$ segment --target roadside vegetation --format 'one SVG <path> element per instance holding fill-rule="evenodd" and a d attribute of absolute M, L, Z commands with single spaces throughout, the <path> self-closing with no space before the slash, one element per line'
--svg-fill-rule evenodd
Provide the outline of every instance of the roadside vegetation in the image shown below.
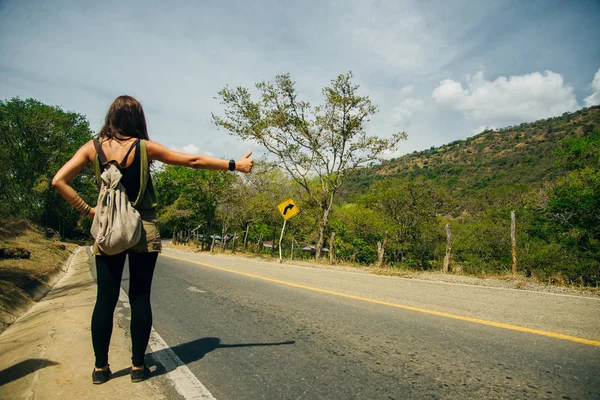
<path fill-rule="evenodd" d="M 152 170 L 159 199 L 159 221 L 163 237 L 196 242 L 199 250 L 236 252 L 279 257 L 278 243 L 283 221 L 275 206 L 291 196 L 301 210 L 300 214 L 288 222 L 282 245 L 283 258 L 309 259 L 353 265 L 378 266 L 395 271 L 441 271 L 447 254 L 447 224 L 452 234 L 449 272 L 483 276 L 508 276 L 512 270 L 511 211 L 516 215 L 516 255 L 519 275 L 548 283 L 598 287 L 600 280 L 600 107 L 596 106 L 554 118 L 483 132 L 470 138 L 389 160 L 376 161 L 396 145 L 401 151 L 403 132 L 386 141 L 367 135 L 362 124 L 377 111 L 348 74 L 341 75 L 325 88 L 323 104 L 314 106 L 300 100 L 289 75 L 256 85 L 260 97 L 254 100 L 246 88 L 226 89 L 219 93 L 224 111 L 213 114 L 216 126 L 240 138 L 274 143 L 285 138 L 295 141 L 271 149 L 272 158 L 257 160 L 253 173 L 248 176 L 211 171 L 201 171 L 163 165 Z M 83 116 L 29 100 L 14 99 L 0 103 L 0 191 L 2 198 L 1 218 L 19 216 L 59 232 L 63 238 L 85 238 L 89 229 L 89 221 L 77 215 L 51 188 L 49 181 L 60 165 L 93 134 Z M 90 169 L 74 185 L 88 203 L 95 204 L 95 189 Z"/>
<path fill-rule="evenodd" d="M 52 285 L 54 279 L 60 271 L 63 264 L 77 247 L 76 244 L 61 241 L 58 233 L 51 230 L 45 231 L 40 227 L 25 219 L 8 218 L 0 220 L 0 246 L 3 256 L 0 260 L 0 332 L 13 322 L 22 312 L 46 293 Z M 22 254 L 26 252 L 30 255 Z"/>

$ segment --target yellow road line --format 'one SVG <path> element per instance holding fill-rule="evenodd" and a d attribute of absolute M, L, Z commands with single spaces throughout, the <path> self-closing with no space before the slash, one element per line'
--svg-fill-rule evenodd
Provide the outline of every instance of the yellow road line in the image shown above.
<path fill-rule="evenodd" d="M 237 271 L 200 262 L 168 255 L 162 253 L 162 256 L 178 260 L 192 263 L 218 270 L 244 276 L 280 284 L 288 286 L 341 297 L 382 305 L 448 318 L 501 328 L 510 330 L 530 333 L 585 344 L 600 347 L 600 341 L 591 340 L 573 336 L 552 332 L 528 328 L 476 318 L 468 317 L 447 313 L 398 304 L 347 294 L 312 287 L 271 278 Z"/>

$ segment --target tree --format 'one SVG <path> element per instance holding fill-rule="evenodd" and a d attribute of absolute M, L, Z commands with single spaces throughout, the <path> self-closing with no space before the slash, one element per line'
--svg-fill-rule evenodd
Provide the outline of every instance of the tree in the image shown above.
<path fill-rule="evenodd" d="M 195 170 L 179 166 L 163 165 L 157 170 L 153 176 L 158 198 L 158 218 L 161 225 L 162 233 L 169 235 L 173 232 L 192 229 L 205 222 L 207 230 L 214 222 L 221 195 L 225 189 L 230 186 L 234 175 L 208 170 Z"/>
<path fill-rule="evenodd" d="M 335 197 L 351 172 L 360 166 L 371 161 L 379 160 L 385 152 L 394 149 L 399 141 L 407 137 L 405 133 L 397 133 L 386 139 L 367 135 L 364 125 L 378 110 L 368 97 L 359 95 L 359 86 L 352 83 L 353 74 L 349 72 L 338 76 L 329 86 L 322 89 L 324 104 L 318 106 L 299 100 L 295 85 L 289 74 L 278 75 L 273 82 L 261 82 L 255 85 L 260 97 L 254 102 L 248 89 L 241 87 L 233 89 L 226 87 L 218 92 L 217 98 L 225 109 L 224 116 L 212 115 L 214 124 L 245 140 L 255 140 L 277 158 L 279 163 L 319 207 L 320 211 L 316 249 L 316 258 L 320 256 L 326 226 Z M 319 185 L 310 185 L 315 179 Z"/>
<path fill-rule="evenodd" d="M 436 217 L 444 203 L 444 197 L 431 181 L 427 181 L 421 177 L 405 179 L 399 178 L 385 180 L 377 182 L 371 187 L 371 193 L 362 197 L 361 201 L 365 202 L 368 207 L 386 216 L 393 223 L 390 228 L 391 240 L 396 247 L 399 261 L 412 263 L 422 268 L 427 267 L 441 234 L 437 229 L 438 225 Z"/>
<path fill-rule="evenodd" d="M 349 203 L 342 206 L 334 208 L 332 219 L 331 229 L 336 233 L 335 240 L 337 251 L 339 258 L 351 260 L 351 262 L 370 263 L 377 261 L 376 249 L 378 240 L 380 243 L 384 238 L 385 232 L 392 228 L 389 220 L 381 213 L 366 207 L 362 204 L 358 203 Z"/>
<path fill-rule="evenodd" d="M 257 223 L 263 223 L 269 226 L 278 226 L 282 219 L 276 209 L 277 204 L 289 197 L 293 197 L 292 181 L 275 165 L 264 160 L 257 160 L 254 165 L 252 174 L 241 176 L 234 182 L 227 196 L 223 198 L 222 218 L 227 219 L 227 214 L 231 215 L 230 220 L 238 226 L 244 233 L 244 249 L 246 245 L 246 233 L 250 231 L 251 226 Z"/>
<path fill-rule="evenodd" d="M 570 171 L 567 176 L 559 179 L 556 185 L 550 192 L 548 209 L 552 216 L 556 219 L 573 242 L 575 246 L 584 249 L 597 248 L 600 243 L 600 185 L 600 128 L 595 128 L 591 133 L 582 137 L 569 138 L 562 141 L 561 146 L 557 152 L 562 158 L 562 164 Z"/>
<path fill-rule="evenodd" d="M 64 111 L 58 107 L 49 106 L 33 99 L 22 100 L 17 97 L 7 101 L 0 101 L 0 197 L 2 206 L 0 216 L 17 216 L 31 219 L 38 222 L 45 222 L 68 236 L 80 231 L 84 231 L 87 223 L 73 208 L 66 203 L 50 185 L 51 178 L 65 162 L 76 152 L 78 148 L 91 139 L 91 132 L 87 121 L 83 115 Z M 92 168 L 87 168 L 70 183 L 88 203 L 94 204 L 97 194 Z"/>

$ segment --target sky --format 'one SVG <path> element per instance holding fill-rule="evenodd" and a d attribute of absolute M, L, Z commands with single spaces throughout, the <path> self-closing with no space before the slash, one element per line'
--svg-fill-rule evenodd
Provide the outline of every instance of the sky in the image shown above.
<path fill-rule="evenodd" d="M 33 98 L 86 116 L 94 133 L 101 128 L 107 109 L 115 98 L 123 93 L 136 97 L 144 106 L 150 138 L 176 150 L 237 159 L 251 149 L 257 157 L 266 151 L 254 142 L 244 142 L 211 124 L 211 113 L 223 115 L 223 108 L 214 97 L 223 86 L 253 88 L 257 82 L 273 80 L 277 74 L 290 73 L 300 97 L 316 105 L 322 103 L 321 89 L 342 73 L 352 71 L 361 94 L 369 96 L 379 111 L 366 125 L 368 134 L 386 137 L 403 130 L 408 136 L 388 158 L 470 137 L 487 128 L 498 128 L 555 116 L 600 103 L 600 1 L 417 0 L 377 1 L 373 0 L 233 1 L 138 1 L 0 0 L 0 100 Z"/>

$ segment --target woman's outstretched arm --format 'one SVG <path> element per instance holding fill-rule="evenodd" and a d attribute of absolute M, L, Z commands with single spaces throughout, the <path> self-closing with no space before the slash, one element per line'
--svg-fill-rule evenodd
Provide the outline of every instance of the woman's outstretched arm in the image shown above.
<path fill-rule="evenodd" d="M 177 165 L 198 169 L 221 170 L 228 170 L 229 166 L 229 160 L 203 155 L 194 155 L 172 151 L 166 147 L 156 142 L 147 141 L 148 158 L 168 164 Z M 252 152 L 250 151 L 243 157 L 235 161 L 236 165 L 235 170 L 240 172 L 247 173 L 251 172 L 254 161 L 250 159 Z"/>

